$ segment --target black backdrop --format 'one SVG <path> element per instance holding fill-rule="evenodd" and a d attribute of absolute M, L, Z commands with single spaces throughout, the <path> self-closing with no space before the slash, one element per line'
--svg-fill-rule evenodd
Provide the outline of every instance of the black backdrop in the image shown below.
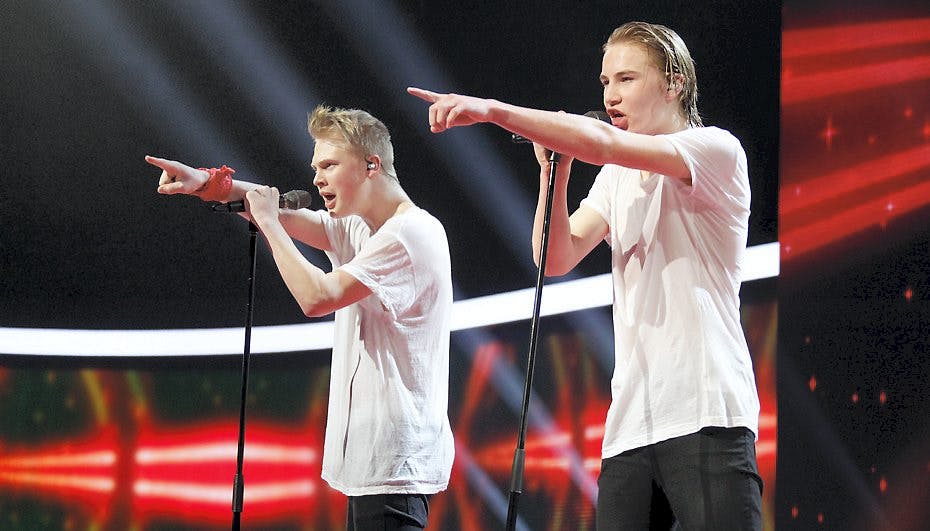
<path fill-rule="evenodd" d="M 635 18 L 664 23 L 679 30 L 697 60 L 704 122 L 730 129 L 745 143 L 754 193 L 751 244 L 776 241 L 778 45 L 780 13 L 777 3 L 716 2 L 696 9 L 688 2 L 542 2 L 538 3 L 398 2 L 394 20 L 375 3 L 329 2 L 9 2 L 0 23 L 4 80 L 0 93 L 3 207 L 0 212 L 4 293 L 0 325 L 103 328 L 234 326 L 241 324 L 247 266 L 245 223 L 209 212 L 198 200 L 156 195 L 157 172 L 142 161 L 148 153 L 207 167 L 226 163 L 239 169 L 242 177 L 289 189 L 310 187 L 310 140 L 305 131 L 306 114 L 316 103 L 365 108 L 383 120 L 392 131 L 400 179 L 414 200 L 444 222 L 450 237 L 458 299 L 531 286 L 535 279 L 528 246 L 537 169 L 529 147 L 510 145 L 507 132 L 490 126 L 433 136 L 428 132 L 426 106 L 403 92 L 406 85 L 485 96 L 524 105 L 579 113 L 600 108 L 600 46 L 618 23 Z M 256 324 L 303 322 L 265 250 L 260 259 Z M 579 164 L 572 202 L 584 196 L 595 170 Z M 582 266 L 582 273 L 607 272 L 606 248 Z M 458 139 L 472 144 L 475 136 L 483 142 L 462 153 L 448 147 Z M 417 47 L 401 54 L 388 48 L 392 40 Z M 519 222 L 502 228 L 505 213 Z M 501 162 L 485 168 L 485 156 Z M 227 11 L 238 23 L 226 23 Z"/>
<path fill-rule="evenodd" d="M 929 16 L 922 2 L 810 2 L 548 2 L 494 5 L 483 2 L 396 2 L 397 20 L 373 3 L 331 2 L 217 3 L 7 2 L 0 5 L 0 200 L 1 327 L 130 328 L 240 326 L 245 296 L 246 232 L 242 220 L 211 213 L 196 199 L 160 197 L 154 191 L 157 174 L 141 160 L 150 153 L 201 165 L 231 164 L 250 178 L 286 189 L 309 187 L 310 142 L 304 130 L 306 112 L 319 102 L 367 109 L 384 120 L 393 132 L 401 180 L 415 201 L 441 219 L 449 232 L 458 299 L 527 287 L 535 278 L 528 259 L 530 209 L 535 197 L 535 164 L 527 148 L 511 145 L 505 132 L 487 125 L 434 137 L 427 132 L 425 107 L 402 92 L 406 85 L 475 94 L 531 106 L 581 112 L 601 106 L 597 78 L 601 43 L 618 23 L 636 18 L 667 24 L 680 32 L 697 60 L 704 122 L 731 130 L 746 146 L 754 195 L 750 245 L 778 240 L 779 114 L 780 41 L 783 15 L 787 30 Z M 928 520 L 927 480 L 928 302 L 927 206 L 825 252 L 785 265 L 779 281 L 779 433 L 776 520 L 780 529 L 921 529 Z M 259 261 L 257 325 L 304 322 L 264 249 Z M 906 85 L 917 120 L 928 118 L 925 80 Z M 602 247 L 579 267 L 582 275 L 608 271 L 607 251 Z M 582 198 L 595 169 L 577 165 L 571 200 Z M 888 96 L 878 90 L 868 98 L 844 101 L 852 117 Z M 500 226 L 509 214 L 527 222 Z M 456 137 L 469 145 L 465 152 L 454 150 Z M 850 117 L 849 128 L 871 127 Z"/>

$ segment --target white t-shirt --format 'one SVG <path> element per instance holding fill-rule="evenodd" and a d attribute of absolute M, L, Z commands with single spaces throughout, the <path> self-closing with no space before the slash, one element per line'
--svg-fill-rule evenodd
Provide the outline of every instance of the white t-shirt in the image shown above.
<path fill-rule="evenodd" d="M 454 455 L 454 444 L 447 413 L 452 292 L 450 258 L 446 234 L 440 222 L 424 210 L 414 207 L 389 219 L 375 234 L 357 215 L 336 219 L 323 212 L 324 226 L 333 251 L 327 253 L 334 267 L 351 275 L 373 292 L 369 297 L 337 311 L 322 471 L 322 477 L 334 488 L 349 496 L 381 494 L 432 494 L 447 488 Z"/>
<path fill-rule="evenodd" d="M 640 171 L 613 165 L 604 165 L 582 204 L 600 214 L 611 227 L 606 239 L 612 248 L 613 309 L 616 365 L 611 383 L 612 400 L 607 417 L 601 456 L 605 459 L 634 448 L 693 433 L 707 426 L 746 427 L 758 434 L 759 404 L 751 359 L 740 322 L 739 305 L 740 274 L 747 240 L 750 197 L 746 156 L 738 140 L 725 130 L 713 128 L 693 128 L 666 136 L 685 160 L 693 178 L 691 187 L 677 179 L 654 174 L 644 181 Z"/>

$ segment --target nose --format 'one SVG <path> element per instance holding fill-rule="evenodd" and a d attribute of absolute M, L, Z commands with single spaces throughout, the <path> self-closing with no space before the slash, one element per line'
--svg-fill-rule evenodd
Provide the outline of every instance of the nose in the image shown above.
<path fill-rule="evenodd" d="M 324 180 L 320 172 L 315 172 L 312 183 L 313 182 L 314 186 L 318 187 L 318 188 L 322 186 L 324 182 Z"/>
<path fill-rule="evenodd" d="M 622 98 L 616 84 L 611 83 L 604 86 L 604 100 L 605 106 L 609 107 L 618 104 L 622 101 Z"/>

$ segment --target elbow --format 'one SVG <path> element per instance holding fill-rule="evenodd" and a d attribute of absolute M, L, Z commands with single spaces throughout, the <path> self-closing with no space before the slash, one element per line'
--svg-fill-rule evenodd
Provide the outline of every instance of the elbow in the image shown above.
<path fill-rule="evenodd" d="M 331 305 L 322 300 L 316 299 L 305 299 L 303 300 L 299 300 L 298 303 L 304 315 L 309 318 L 322 317 L 334 312 L 336 310 Z"/>
<path fill-rule="evenodd" d="M 303 312 L 305 316 L 309 318 L 313 318 L 322 317 L 334 312 L 332 309 L 322 308 L 318 306 L 312 307 L 302 307 Z"/>
<path fill-rule="evenodd" d="M 568 273 L 571 269 L 571 267 L 567 267 L 563 264 L 548 263 L 547 261 L 545 272 L 544 273 L 546 277 L 557 277 L 562 276 Z"/>
<path fill-rule="evenodd" d="M 548 255 L 545 266 L 544 276 L 549 277 L 556 277 L 565 275 L 572 269 L 572 265 L 556 259 L 553 259 Z M 538 271 L 540 265 L 538 257 L 535 260 Z"/>
<path fill-rule="evenodd" d="M 554 253 L 550 251 L 546 257 L 544 276 L 549 277 L 556 277 L 565 275 L 573 269 L 574 265 L 565 260 L 560 260 L 558 253 Z M 534 250 L 534 262 L 538 270 L 540 266 L 540 258 L 538 250 Z"/>
<path fill-rule="evenodd" d="M 334 312 L 340 307 L 338 303 L 338 293 L 334 293 L 330 283 L 326 281 L 325 275 L 319 278 L 314 278 L 309 282 L 298 286 L 290 287 L 291 292 L 305 316 L 309 318 L 322 317 Z"/>
<path fill-rule="evenodd" d="M 302 311 L 307 318 L 312 318 L 321 317 L 329 314 L 330 312 L 323 310 L 318 307 L 314 306 L 301 306 Z"/>

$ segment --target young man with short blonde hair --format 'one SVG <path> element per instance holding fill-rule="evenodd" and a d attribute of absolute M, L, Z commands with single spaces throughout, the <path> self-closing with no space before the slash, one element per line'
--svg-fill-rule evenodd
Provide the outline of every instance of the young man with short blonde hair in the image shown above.
<path fill-rule="evenodd" d="M 452 293 L 450 257 L 446 233 L 438 220 L 414 204 L 401 187 L 395 171 L 391 138 L 385 125 L 365 111 L 317 107 L 309 118 L 308 128 L 315 141 L 312 166 L 316 174 L 313 181 L 323 199 L 325 210 L 280 210 L 278 189 L 232 179 L 230 169 L 198 170 L 174 161 L 150 157 L 145 160 L 162 169 L 158 190 L 162 194 L 190 194 L 217 201 L 246 200 L 247 213 L 268 241 L 276 264 L 290 292 L 308 317 L 336 313 L 329 400 L 321 476 L 334 488 L 349 496 L 348 530 L 422 530 L 427 524 L 428 496 L 447 488 L 454 455 L 454 444 L 447 414 Z M 325 251 L 334 269 L 327 273 L 308 261 L 295 246 L 293 238 Z"/>

